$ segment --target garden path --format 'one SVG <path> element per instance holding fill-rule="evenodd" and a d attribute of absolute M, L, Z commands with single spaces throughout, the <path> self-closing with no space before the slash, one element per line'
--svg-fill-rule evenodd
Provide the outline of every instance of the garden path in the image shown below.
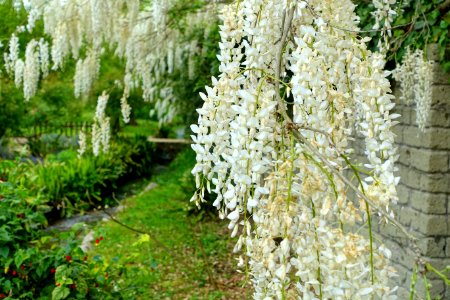
<path fill-rule="evenodd" d="M 231 239 L 224 223 L 203 213 L 192 213 L 193 208 L 188 205 L 193 184 L 190 172 L 195 158 L 192 152 L 184 152 L 168 167 L 152 178 L 157 185 L 123 201 L 124 210 L 118 213 L 111 221 L 99 223 L 94 229 L 96 236 L 104 236 L 104 240 L 93 250 L 93 255 L 100 254 L 112 259 L 117 256 L 117 260 L 128 268 L 124 278 L 130 289 L 130 296 L 142 299 L 249 299 L 248 288 L 242 288 L 244 276 L 236 271 L 236 257 L 231 253 L 235 241 Z M 126 227 L 132 227 L 134 231 Z"/>

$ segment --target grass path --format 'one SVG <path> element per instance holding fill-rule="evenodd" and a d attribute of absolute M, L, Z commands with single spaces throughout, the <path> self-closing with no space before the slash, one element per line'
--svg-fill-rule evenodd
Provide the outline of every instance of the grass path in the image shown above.
<path fill-rule="evenodd" d="M 124 265 L 127 271 L 121 275 L 131 299 L 248 299 L 248 287 L 242 288 L 243 276 L 235 271 L 236 257 L 231 253 L 234 245 L 224 222 L 213 220 L 196 221 L 194 216 L 188 216 L 187 209 L 190 196 L 189 191 L 185 188 L 194 159 L 192 152 L 184 152 L 166 169 L 151 179 L 158 185 L 149 191 L 145 191 L 124 201 L 125 209 L 115 217 L 121 222 L 140 231 L 149 233 L 152 237 L 132 231 L 112 221 L 100 223 L 95 229 L 96 233 L 105 237 L 95 249 L 95 253 L 117 261 Z"/>

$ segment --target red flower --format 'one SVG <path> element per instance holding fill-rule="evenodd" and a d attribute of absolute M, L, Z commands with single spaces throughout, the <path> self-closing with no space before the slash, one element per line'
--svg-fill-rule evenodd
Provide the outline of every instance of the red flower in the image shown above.
<path fill-rule="evenodd" d="M 104 237 L 102 236 L 100 236 L 100 241 L 104 240 Z"/>
<path fill-rule="evenodd" d="M 97 239 L 95 241 L 96 246 L 101 242 L 99 241 L 101 240 Z"/>
<path fill-rule="evenodd" d="M 55 268 L 51 268 L 50 272 L 51 274 L 55 274 L 56 273 L 56 269 Z"/>
<path fill-rule="evenodd" d="M 24 270 L 25 268 L 26 267 L 22 264 L 20 267 L 21 270 Z"/>
<path fill-rule="evenodd" d="M 2 293 L 1 295 L 0 293 L 0 299 L 2 299 L 6 298 L 6 295 Z"/>
<path fill-rule="evenodd" d="M 17 275 L 17 271 L 15 270 L 13 270 L 12 273 L 13 276 L 16 276 Z"/>
<path fill-rule="evenodd" d="M 72 284 L 68 286 L 70 287 L 68 288 L 72 289 L 76 289 L 77 288 L 76 284 Z"/>
<path fill-rule="evenodd" d="M 65 257 L 68 262 L 71 262 L 72 259 L 70 255 L 68 255 Z"/>
<path fill-rule="evenodd" d="M 55 284 L 57 287 L 61 286 L 61 283 L 57 283 L 59 282 L 55 283 Z"/>

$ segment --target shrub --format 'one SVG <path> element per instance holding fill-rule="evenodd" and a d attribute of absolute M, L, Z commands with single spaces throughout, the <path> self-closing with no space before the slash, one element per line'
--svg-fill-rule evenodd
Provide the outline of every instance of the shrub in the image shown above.
<path fill-rule="evenodd" d="M 75 150 L 66 150 L 54 155 L 49 155 L 43 162 L 35 164 L 31 162 L 15 163 L 2 162 L 3 167 L 8 169 L 8 181 L 22 182 L 30 190 L 32 194 L 37 195 L 53 208 L 46 215 L 52 220 L 96 207 L 116 204 L 110 196 L 117 190 L 119 185 L 139 176 L 148 175 L 151 170 L 152 158 L 155 148 L 143 138 L 127 138 L 113 144 L 109 153 L 96 157 L 88 153 L 79 159 Z"/>
<path fill-rule="evenodd" d="M 0 161 L 0 267 L 0 298 L 17 299 L 21 298 L 30 299 L 84 299 L 88 298 L 99 299 L 121 299 L 118 279 L 123 270 L 118 261 L 113 262 L 105 261 L 99 256 L 87 257 L 80 248 L 76 238 L 80 231 L 74 228 L 70 232 L 60 233 L 55 237 L 44 230 L 49 222 L 80 210 L 85 210 L 93 207 L 113 204 L 109 195 L 117 190 L 118 185 L 128 180 L 150 173 L 154 146 L 142 138 L 125 139 L 112 146 L 110 152 L 97 158 L 89 154 L 79 158 L 74 150 L 67 150 L 47 157 L 43 162 L 35 164 L 30 161 Z"/>
<path fill-rule="evenodd" d="M 95 298 L 118 298 L 117 285 L 115 278 L 122 270 L 104 262 L 100 257 L 88 258 L 80 248 L 76 239 L 77 228 L 70 232 L 62 233 L 56 238 L 48 235 L 43 229 L 48 224 L 44 214 L 49 208 L 37 197 L 31 197 L 23 187 L 16 186 L 9 182 L 0 182 L 0 265 L 3 269 L 0 273 L 0 298 L 17 299 L 50 299 L 50 295 L 55 299 L 73 298 L 84 299 L 89 295 Z"/>

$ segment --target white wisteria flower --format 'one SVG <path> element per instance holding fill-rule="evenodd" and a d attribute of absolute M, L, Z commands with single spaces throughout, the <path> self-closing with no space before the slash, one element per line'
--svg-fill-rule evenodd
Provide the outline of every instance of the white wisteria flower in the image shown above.
<path fill-rule="evenodd" d="M 204 101 L 197 124 L 191 126 L 197 163 L 192 172 L 196 177 L 198 191 L 192 200 L 201 202 L 205 188 L 218 194 L 213 204 L 228 221 L 232 236 L 239 235 L 234 251 L 243 251 L 244 257 L 239 264 L 248 266 L 255 299 L 366 299 L 370 298 L 395 299 L 395 288 L 388 285 L 394 273 L 385 247 L 350 229 L 373 213 L 361 197 L 355 201 L 348 197 L 348 186 L 333 172 L 341 172 L 348 168 L 349 143 L 355 130 L 364 136 L 370 174 L 361 183 L 360 190 L 381 210 L 390 213 L 389 204 L 397 202 L 396 187 L 398 179 L 394 174 L 397 154 L 391 129 L 396 123 L 390 112 L 394 106 L 382 55 L 370 52 L 366 45 L 367 39 L 360 39 L 355 33 L 358 29 L 352 1 L 278 1 L 244 0 L 237 4 L 225 7 L 222 16 L 220 52 L 218 56 L 221 74 L 201 96 Z M 393 1 L 378 2 L 386 24 L 390 22 L 393 14 L 388 9 Z M 294 131 L 308 142 L 311 147 L 299 140 Z"/>
<path fill-rule="evenodd" d="M 434 61 L 426 60 L 423 50 L 418 49 L 413 52 L 408 48 L 401 64 L 399 64 L 393 74 L 395 79 L 400 85 L 401 94 L 400 99 L 407 104 L 415 103 L 416 107 L 416 116 L 417 124 L 420 130 L 423 131 L 428 121 L 432 100 L 432 91 L 433 73 Z"/>

